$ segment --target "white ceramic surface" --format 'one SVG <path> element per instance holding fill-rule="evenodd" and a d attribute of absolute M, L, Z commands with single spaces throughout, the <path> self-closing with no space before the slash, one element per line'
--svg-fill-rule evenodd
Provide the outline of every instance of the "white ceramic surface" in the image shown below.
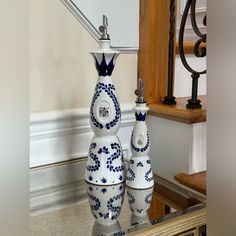
<path fill-rule="evenodd" d="M 115 135 L 104 136 L 103 137 L 95 136 L 92 139 L 89 152 L 86 168 L 85 177 L 86 181 L 98 185 L 111 185 L 119 183 L 124 181 L 124 171 L 125 167 L 122 158 L 122 151 L 120 142 L 119 138 Z"/>
<path fill-rule="evenodd" d="M 151 162 L 148 154 L 150 147 L 149 132 L 145 121 L 148 108 L 145 103 L 136 103 L 136 107 L 134 108 L 136 117 L 136 122 L 132 133 L 131 140 L 131 146 L 132 156 L 129 162 L 126 179 L 126 184 L 130 187 L 138 189 L 143 189 L 152 187 L 154 185 L 152 169 L 151 168 Z"/>

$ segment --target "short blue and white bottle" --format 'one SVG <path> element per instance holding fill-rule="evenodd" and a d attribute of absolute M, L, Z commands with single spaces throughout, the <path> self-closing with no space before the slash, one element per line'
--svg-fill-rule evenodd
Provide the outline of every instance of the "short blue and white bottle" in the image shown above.
<path fill-rule="evenodd" d="M 143 189 L 152 187 L 154 185 L 152 168 L 151 167 L 151 162 L 148 154 L 150 147 L 150 143 L 149 132 L 146 123 L 146 117 L 148 109 L 147 104 L 144 98 L 143 93 L 144 82 L 141 80 L 139 80 L 139 88 L 134 92 L 137 96 L 136 105 L 134 108 L 136 120 L 132 133 L 131 140 L 131 147 L 132 155 L 128 167 L 126 179 L 126 183 L 129 187 L 137 189 Z"/>
<path fill-rule="evenodd" d="M 121 116 L 120 106 L 116 94 L 114 85 L 113 85 L 111 77 L 119 52 L 115 51 L 110 48 L 110 39 L 107 33 L 107 18 L 103 15 L 103 24 L 99 29 L 102 34 L 100 41 L 100 50 L 91 53 L 95 61 L 96 68 L 98 73 L 98 77 L 93 98 L 92 99 L 90 110 L 90 123 L 91 127 L 94 132 L 94 136 L 91 140 L 85 174 L 85 180 L 90 183 L 98 185 L 111 185 L 120 183 L 124 181 L 124 171 L 125 167 L 123 161 L 121 144 L 119 139 L 116 134 L 120 126 Z"/>

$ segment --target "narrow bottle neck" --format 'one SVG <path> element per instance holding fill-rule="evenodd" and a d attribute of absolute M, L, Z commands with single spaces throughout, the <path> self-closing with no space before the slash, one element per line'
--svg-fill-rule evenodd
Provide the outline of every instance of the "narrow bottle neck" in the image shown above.
<path fill-rule="evenodd" d="M 145 121 L 146 119 L 147 112 L 149 108 L 147 107 L 146 103 L 136 103 L 136 106 L 134 108 L 136 119 L 136 121 Z"/>
<path fill-rule="evenodd" d="M 100 40 L 100 50 L 104 51 L 111 50 L 110 45 L 110 40 Z"/>

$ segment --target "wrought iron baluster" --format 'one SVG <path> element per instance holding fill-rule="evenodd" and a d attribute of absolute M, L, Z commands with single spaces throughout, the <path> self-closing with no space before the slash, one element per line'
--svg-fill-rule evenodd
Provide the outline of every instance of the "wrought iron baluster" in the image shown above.
<path fill-rule="evenodd" d="M 174 48 L 175 30 L 175 0 L 170 0 L 170 18 L 169 37 L 169 53 L 168 58 L 169 56 L 168 63 L 168 85 L 167 96 L 164 97 L 164 99 L 163 103 L 166 104 L 173 105 L 171 104 L 176 104 L 175 98 L 173 95 L 173 85 L 174 79 L 173 81 L 174 73 Z"/>
<path fill-rule="evenodd" d="M 197 108 L 201 108 L 201 102 L 198 98 L 197 94 L 198 90 L 198 78 L 199 78 L 201 74 L 205 74 L 206 70 L 201 71 L 197 71 L 192 68 L 188 63 L 185 56 L 184 48 L 183 44 L 184 38 L 184 32 L 189 10 L 190 10 L 191 16 L 191 23 L 194 31 L 199 38 L 196 42 L 194 48 L 194 55 L 197 57 L 205 57 L 206 55 L 206 48 L 204 47 L 201 48 L 201 52 L 200 49 L 199 51 L 201 43 L 205 43 L 206 41 L 206 34 L 202 34 L 199 29 L 196 22 L 195 7 L 196 9 L 196 0 L 187 0 L 187 1 L 183 14 L 180 27 L 179 36 L 179 54 L 182 62 L 184 66 L 192 75 L 191 74 L 192 80 L 192 94 L 191 99 L 188 100 L 188 104 L 186 106 L 187 108 L 191 108 L 193 109 Z M 206 27 L 206 15 L 203 20 L 203 23 Z"/>

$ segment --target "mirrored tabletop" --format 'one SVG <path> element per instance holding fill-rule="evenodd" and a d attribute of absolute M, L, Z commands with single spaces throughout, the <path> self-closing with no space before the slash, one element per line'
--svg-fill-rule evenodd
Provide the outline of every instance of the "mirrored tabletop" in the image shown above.
<path fill-rule="evenodd" d="M 135 235 L 148 229 L 153 230 L 159 225 L 163 227 L 163 223 L 168 222 L 172 222 L 176 219 L 188 220 L 185 216 L 202 211 L 205 207 L 205 196 L 183 186 L 174 181 L 155 175 L 155 185 L 151 188 L 140 190 L 130 188 L 123 183 L 109 186 L 104 186 L 94 185 L 84 182 L 85 194 L 76 201 L 72 201 L 69 203 L 65 203 L 56 208 L 33 215 L 30 220 L 31 234 L 29 234 L 34 236 L 41 235 L 45 236 L 50 235 L 61 235 L 65 236 L 70 235 L 92 236 L 111 235 L 122 235 L 131 234 Z M 199 221 L 199 225 L 193 226 L 186 233 L 181 235 L 191 236 L 196 235 L 204 236 L 206 232 L 205 222 Z M 192 218 L 192 224 L 195 218 Z M 142 235 L 149 235 L 147 234 L 139 234 Z"/>

